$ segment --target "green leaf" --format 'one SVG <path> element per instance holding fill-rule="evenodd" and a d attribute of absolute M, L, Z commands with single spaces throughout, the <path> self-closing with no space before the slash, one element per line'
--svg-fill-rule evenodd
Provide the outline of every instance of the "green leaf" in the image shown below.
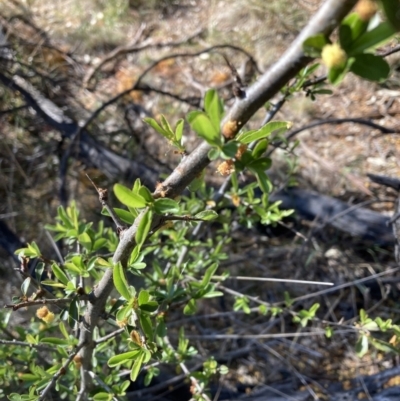
<path fill-rule="evenodd" d="M 99 392 L 93 396 L 93 400 L 96 401 L 112 401 L 113 399 L 113 394 L 103 392 Z"/>
<path fill-rule="evenodd" d="M 139 319 L 141 327 L 147 339 L 152 340 L 153 338 L 154 331 L 152 325 L 152 323 L 150 317 L 146 314 L 140 313 L 139 315 Z"/>
<path fill-rule="evenodd" d="M 194 216 L 194 218 L 203 220 L 208 221 L 210 221 L 215 219 L 219 216 L 218 215 L 214 210 L 205 210 L 198 213 Z"/>
<path fill-rule="evenodd" d="M 400 2 L 395 0 L 380 0 L 383 9 L 386 16 L 388 20 L 391 24 L 396 30 L 396 31 L 400 31 Z"/>
<path fill-rule="evenodd" d="M 203 287 L 207 286 L 209 283 L 212 277 L 218 268 L 218 264 L 216 263 L 214 263 L 208 268 L 207 269 L 202 280 L 201 285 Z"/>
<path fill-rule="evenodd" d="M 350 69 L 353 73 L 365 79 L 372 81 L 380 82 L 387 79 L 389 75 L 390 71 L 390 67 L 388 63 L 381 57 L 370 54 L 361 54 L 354 56 L 354 60 L 351 64 Z"/>
<path fill-rule="evenodd" d="M 53 263 L 52 266 L 52 270 L 57 279 L 62 283 L 66 285 L 68 284 L 69 280 L 69 279 L 62 269 L 55 263 Z"/>
<path fill-rule="evenodd" d="M 172 140 L 173 140 L 175 136 L 173 131 L 172 128 L 167 120 L 164 115 L 161 115 L 160 118 L 161 126 L 167 134 L 169 139 Z"/>
<path fill-rule="evenodd" d="M 125 300 L 129 301 L 131 298 L 131 296 L 128 285 L 126 280 L 124 268 L 120 262 L 119 262 L 114 266 L 113 275 L 113 279 L 115 287 L 117 290 Z"/>
<path fill-rule="evenodd" d="M 195 299 L 190 299 L 186 306 L 185 306 L 183 311 L 185 315 L 191 315 L 195 314 L 197 310 L 196 301 Z"/>
<path fill-rule="evenodd" d="M 373 29 L 365 33 L 352 43 L 352 45 L 348 48 L 347 52 L 349 56 L 362 53 L 366 50 L 372 49 L 382 44 L 391 38 L 396 32 L 392 25 L 388 22 L 383 22 Z"/>
<path fill-rule="evenodd" d="M 90 251 L 92 247 L 92 241 L 88 233 L 86 231 L 78 236 L 78 240 L 83 247 Z"/>
<path fill-rule="evenodd" d="M 135 217 L 130 212 L 124 209 L 118 208 L 113 208 L 114 211 L 119 218 L 124 222 L 130 225 L 134 223 Z M 107 210 L 106 208 L 103 208 L 101 212 L 102 215 L 111 217 Z"/>
<path fill-rule="evenodd" d="M 68 311 L 68 323 L 71 328 L 75 328 L 79 322 L 79 307 L 78 302 L 76 298 L 74 298 L 74 300 L 70 303 Z"/>
<path fill-rule="evenodd" d="M 183 133 L 184 121 L 183 119 L 179 119 L 176 124 L 175 129 L 175 139 L 179 142 L 181 141 Z"/>
<path fill-rule="evenodd" d="M 60 322 L 59 325 L 60 332 L 62 333 L 67 340 L 69 340 L 69 335 L 63 322 Z"/>
<path fill-rule="evenodd" d="M 341 47 L 345 50 L 347 50 L 355 40 L 359 38 L 367 29 L 368 25 L 368 21 L 363 21 L 360 17 L 358 13 L 351 13 L 343 20 L 339 29 L 339 39 Z"/>
<path fill-rule="evenodd" d="M 143 121 L 149 125 L 159 133 L 163 136 L 169 140 L 172 140 L 173 138 L 173 134 L 172 134 L 160 126 L 155 119 L 151 118 L 144 118 Z"/>
<path fill-rule="evenodd" d="M 152 300 L 146 303 L 141 305 L 140 308 L 142 311 L 146 312 L 151 313 L 157 310 L 159 306 L 157 302 L 158 301 Z"/>
<path fill-rule="evenodd" d="M 221 147 L 222 142 L 221 137 L 218 129 L 216 129 L 210 119 L 205 113 L 198 111 L 193 111 L 188 114 L 187 117 L 189 124 L 196 133 L 208 143 L 213 146 Z"/>
<path fill-rule="evenodd" d="M 135 349 L 135 350 L 127 352 L 122 354 L 116 355 L 110 358 L 107 363 L 109 367 L 114 367 L 131 360 L 135 359 L 141 351 L 140 349 Z"/>
<path fill-rule="evenodd" d="M 242 143 L 247 144 L 267 137 L 274 131 L 279 130 L 281 134 L 291 126 L 288 122 L 280 121 L 271 121 L 258 130 L 254 131 L 250 131 L 239 134 L 237 140 Z"/>
<path fill-rule="evenodd" d="M 224 158 L 229 159 L 234 158 L 237 152 L 239 145 L 239 143 L 235 141 L 231 141 L 223 145 L 222 150 L 222 151 Z"/>
<path fill-rule="evenodd" d="M 267 139 L 262 139 L 264 140 L 261 140 L 257 143 L 252 152 L 252 155 L 254 159 L 256 159 L 262 156 L 262 155 L 266 150 L 268 146 L 269 143 Z"/>
<path fill-rule="evenodd" d="M 146 206 L 146 200 L 141 196 L 132 192 L 130 189 L 120 184 L 115 184 L 114 187 L 114 192 L 119 201 L 123 204 L 130 207 L 137 208 L 142 208 Z"/>
<path fill-rule="evenodd" d="M 140 196 L 142 196 L 148 204 L 152 204 L 154 201 L 154 199 L 150 191 L 147 187 L 143 186 L 141 186 L 138 192 Z"/>
<path fill-rule="evenodd" d="M 262 171 L 258 170 L 257 169 L 256 178 L 257 176 L 257 181 L 259 185 L 261 190 L 266 194 L 269 194 L 272 190 L 273 186 L 266 173 Z"/>
<path fill-rule="evenodd" d="M 223 105 L 221 100 L 218 95 L 217 91 L 215 89 L 211 89 L 206 92 L 204 100 L 204 106 L 206 113 L 210 119 L 215 129 L 219 132 L 223 113 Z"/>
<path fill-rule="evenodd" d="M 43 280 L 41 283 L 48 286 L 59 288 L 64 288 L 67 287 L 63 284 L 58 282 L 56 282 L 52 280 Z"/>
<path fill-rule="evenodd" d="M 148 291 L 146 290 L 141 290 L 138 296 L 138 302 L 139 306 L 148 302 L 150 298 L 150 295 Z"/>
<path fill-rule="evenodd" d="M 136 244 L 140 247 L 142 246 L 146 239 L 150 230 L 152 221 L 152 214 L 151 210 L 147 210 L 143 215 L 139 223 L 135 237 Z"/>
<path fill-rule="evenodd" d="M 305 54 L 306 55 L 310 57 L 315 57 L 315 58 L 320 56 L 322 49 L 329 41 L 326 36 L 327 35 L 321 34 L 317 34 L 306 39 L 303 43 L 303 50 Z"/>
<path fill-rule="evenodd" d="M 180 207 L 179 209 L 179 204 L 175 200 L 168 198 L 159 198 L 155 200 L 154 205 L 154 211 L 158 214 L 162 215 L 168 213 L 174 214 L 179 213 Z"/>
<path fill-rule="evenodd" d="M 269 169 L 270 168 L 272 163 L 270 158 L 258 158 L 248 164 L 247 167 L 251 170 L 255 172 L 260 172 L 258 171 L 264 172 L 264 171 Z"/>
<path fill-rule="evenodd" d="M 70 345 L 69 341 L 67 340 L 55 337 L 44 337 L 46 338 L 42 338 L 40 341 L 41 344 L 49 344 L 61 346 L 65 346 Z"/>
<path fill-rule="evenodd" d="M 140 352 L 133 365 L 132 368 L 130 376 L 131 381 L 136 381 L 141 369 L 145 355 L 145 354 L 142 349 Z"/>
<path fill-rule="evenodd" d="M 369 341 L 367 336 L 368 335 L 362 334 L 358 340 L 355 346 L 355 349 L 358 357 L 362 358 L 368 351 L 368 347 Z"/>
<path fill-rule="evenodd" d="M 27 277 L 23 282 L 21 286 L 21 291 L 23 295 L 26 295 L 30 285 L 31 281 L 31 277 Z"/>
<path fill-rule="evenodd" d="M 337 85 L 343 80 L 345 76 L 348 71 L 348 65 L 351 64 L 351 60 L 348 60 L 348 64 L 345 65 L 339 68 L 331 68 L 328 73 L 328 81 L 333 84 Z"/>

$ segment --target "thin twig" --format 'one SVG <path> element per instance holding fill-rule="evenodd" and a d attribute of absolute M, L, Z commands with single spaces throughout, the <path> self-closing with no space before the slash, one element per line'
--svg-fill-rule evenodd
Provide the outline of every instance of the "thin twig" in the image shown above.
<path fill-rule="evenodd" d="M 38 305 L 56 305 L 63 304 L 71 302 L 71 299 L 67 298 L 58 298 L 56 299 L 42 299 L 26 301 L 16 304 L 7 304 L 3 307 L 5 308 L 9 308 L 13 309 L 13 311 L 26 307 Z"/>
<path fill-rule="evenodd" d="M 43 350 L 47 351 L 51 350 L 55 350 L 55 348 L 53 348 L 47 345 L 41 344 L 34 344 L 27 342 L 19 341 L 15 340 L 9 341 L 11 340 L 4 340 L 0 339 L 0 344 L 14 346 L 21 346 L 38 349 L 39 350 Z"/>
<path fill-rule="evenodd" d="M 65 374 L 68 367 L 71 363 L 80 350 L 86 344 L 84 343 L 80 343 L 82 344 L 78 344 L 78 345 L 75 349 L 69 356 L 58 371 L 53 376 L 51 380 L 41 393 L 39 399 L 38 397 L 38 401 L 44 401 L 46 398 L 46 396 L 55 384 L 58 379 Z"/>

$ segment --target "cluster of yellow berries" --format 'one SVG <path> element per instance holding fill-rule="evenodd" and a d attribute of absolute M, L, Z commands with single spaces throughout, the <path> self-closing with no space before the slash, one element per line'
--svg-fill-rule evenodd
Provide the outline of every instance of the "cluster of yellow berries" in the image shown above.
<path fill-rule="evenodd" d="M 39 308 L 36 312 L 37 317 L 41 319 L 45 322 L 47 323 L 51 323 L 54 319 L 55 315 L 46 307 L 48 306 L 44 306 L 40 308 Z"/>

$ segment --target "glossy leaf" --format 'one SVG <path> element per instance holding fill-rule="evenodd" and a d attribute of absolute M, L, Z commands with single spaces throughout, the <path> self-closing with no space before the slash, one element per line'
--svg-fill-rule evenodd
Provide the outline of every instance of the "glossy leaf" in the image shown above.
<path fill-rule="evenodd" d="M 303 50 L 305 54 L 306 55 L 312 57 L 319 57 L 323 47 L 329 42 L 327 38 L 324 34 L 317 34 L 306 39 L 303 43 Z"/>
<path fill-rule="evenodd" d="M 223 113 L 223 105 L 221 100 L 218 95 L 218 93 L 215 89 L 211 89 L 206 92 L 204 100 L 204 106 L 206 113 L 210 119 L 215 129 L 219 131 Z"/>
<path fill-rule="evenodd" d="M 373 29 L 365 33 L 352 43 L 352 45 L 348 48 L 347 52 L 350 56 L 352 55 L 359 54 L 365 51 L 376 47 L 382 44 L 391 38 L 396 32 L 392 25 L 388 22 L 383 22 Z"/>
<path fill-rule="evenodd" d="M 135 237 L 136 244 L 140 247 L 142 246 L 146 239 L 149 233 L 151 227 L 152 219 L 152 211 L 150 210 L 146 210 L 146 211 L 141 218 L 140 222 L 139 223 Z"/>
<path fill-rule="evenodd" d="M 66 285 L 68 284 L 69 280 L 69 279 L 62 269 L 55 263 L 53 263 L 52 266 L 52 270 L 57 279 L 62 283 Z"/>
<path fill-rule="evenodd" d="M 120 184 L 115 184 L 114 187 L 114 192 L 119 201 L 123 204 L 130 207 L 137 208 L 142 208 L 146 206 L 146 201 L 143 197 L 139 195 L 134 193 L 128 188 Z"/>
<path fill-rule="evenodd" d="M 145 355 L 145 354 L 142 349 L 140 352 L 135 360 L 131 370 L 130 378 L 132 382 L 136 381 L 141 369 Z"/>
<path fill-rule="evenodd" d="M 362 54 L 354 56 L 354 60 L 351 64 L 350 69 L 354 74 L 358 75 L 363 78 L 371 81 L 380 82 L 387 79 L 389 75 L 390 71 L 390 67 L 388 63 L 381 57 L 370 54 Z"/>
<path fill-rule="evenodd" d="M 214 210 L 205 210 L 198 213 L 194 216 L 197 219 L 202 219 L 200 220 L 210 221 L 215 219 L 219 216 L 218 215 Z"/>
<path fill-rule="evenodd" d="M 289 128 L 288 122 L 280 121 L 273 121 L 268 123 L 258 130 L 254 131 L 250 131 L 239 134 L 237 138 L 238 141 L 244 144 L 248 144 L 255 141 L 268 137 L 271 133 L 277 130 L 283 132 Z"/>
<path fill-rule="evenodd" d="M 196 313 L 197 309 L 196 303 L 195 299 L 190 299 L 189 301 L 184 308 L 183 312 L 184 312 L 185 315 L 191 315 Z"/>
<path fill-rule="evenodd" d="M 107 363 L 109 367 L 114 367 L 131 360 L 135 359 L 141 351 L 140 349 L 135 349 L 135 350 L 127 352 L 122 354 L 116 355 L 110 358 Z"/>
<path fill-rule="evenodd" d="M 161 215 L 169 213 L 174 214 L 179 213 L 180 207 L 179 209 L 179 204 L 175 200 L 168 198 L 160 198 L 155 200 L 154 205 L 154 210 L 156 213 Z"/>
<path fill-rule="evenodd" d="M 213 146 L 221 146 L 222 143 L 220 134 L 218 129 L 216 129 L 210 119 L 205 113 L 198 111 L 193 111 L 188 114 L 187 117 L 189 124 L 196 133 L 208 143 Z"/>
<path fill-rule="evenodd" d="M 113 273 L 113 280 L 115 287 L 122 297 L 126 300 L 130 300 L 131 296 L 129 289 L 128 284 L 126 280 L 124 268 L 120 262 L 114 266 Z"/>

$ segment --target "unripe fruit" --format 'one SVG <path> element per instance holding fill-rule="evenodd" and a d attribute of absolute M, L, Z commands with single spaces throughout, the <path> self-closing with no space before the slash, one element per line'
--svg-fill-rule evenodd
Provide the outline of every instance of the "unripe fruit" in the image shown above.
<path fill-rule="evenodd" d="M 347 56 L 345 52 L 337 42 L 333 44 L 328 44 L 324 46 L 322 50 L 321 57 L 323 62 L 329 69 L 334 68 L 338 68 L 343 67 L 347 60 Z"/>
<path fill-rule="evenodd" d="M 36 311 L 36 313 L 37 317 L 41 319 L 47 323 L 51 323 L 54 319 L 54 313 L 51 312 L 47 307 L 48 306 L 44 306 L 40 308 Z"/>
<path fill-rule="evenodd" d="M 357 4 L 355 8 L 355 11 L 359 16 L 362 21 L 369 21 L 376 13 L 378 9 L 378 5 L 377 5 L 376 1 L 370 0 L 360 0 Z"/>

